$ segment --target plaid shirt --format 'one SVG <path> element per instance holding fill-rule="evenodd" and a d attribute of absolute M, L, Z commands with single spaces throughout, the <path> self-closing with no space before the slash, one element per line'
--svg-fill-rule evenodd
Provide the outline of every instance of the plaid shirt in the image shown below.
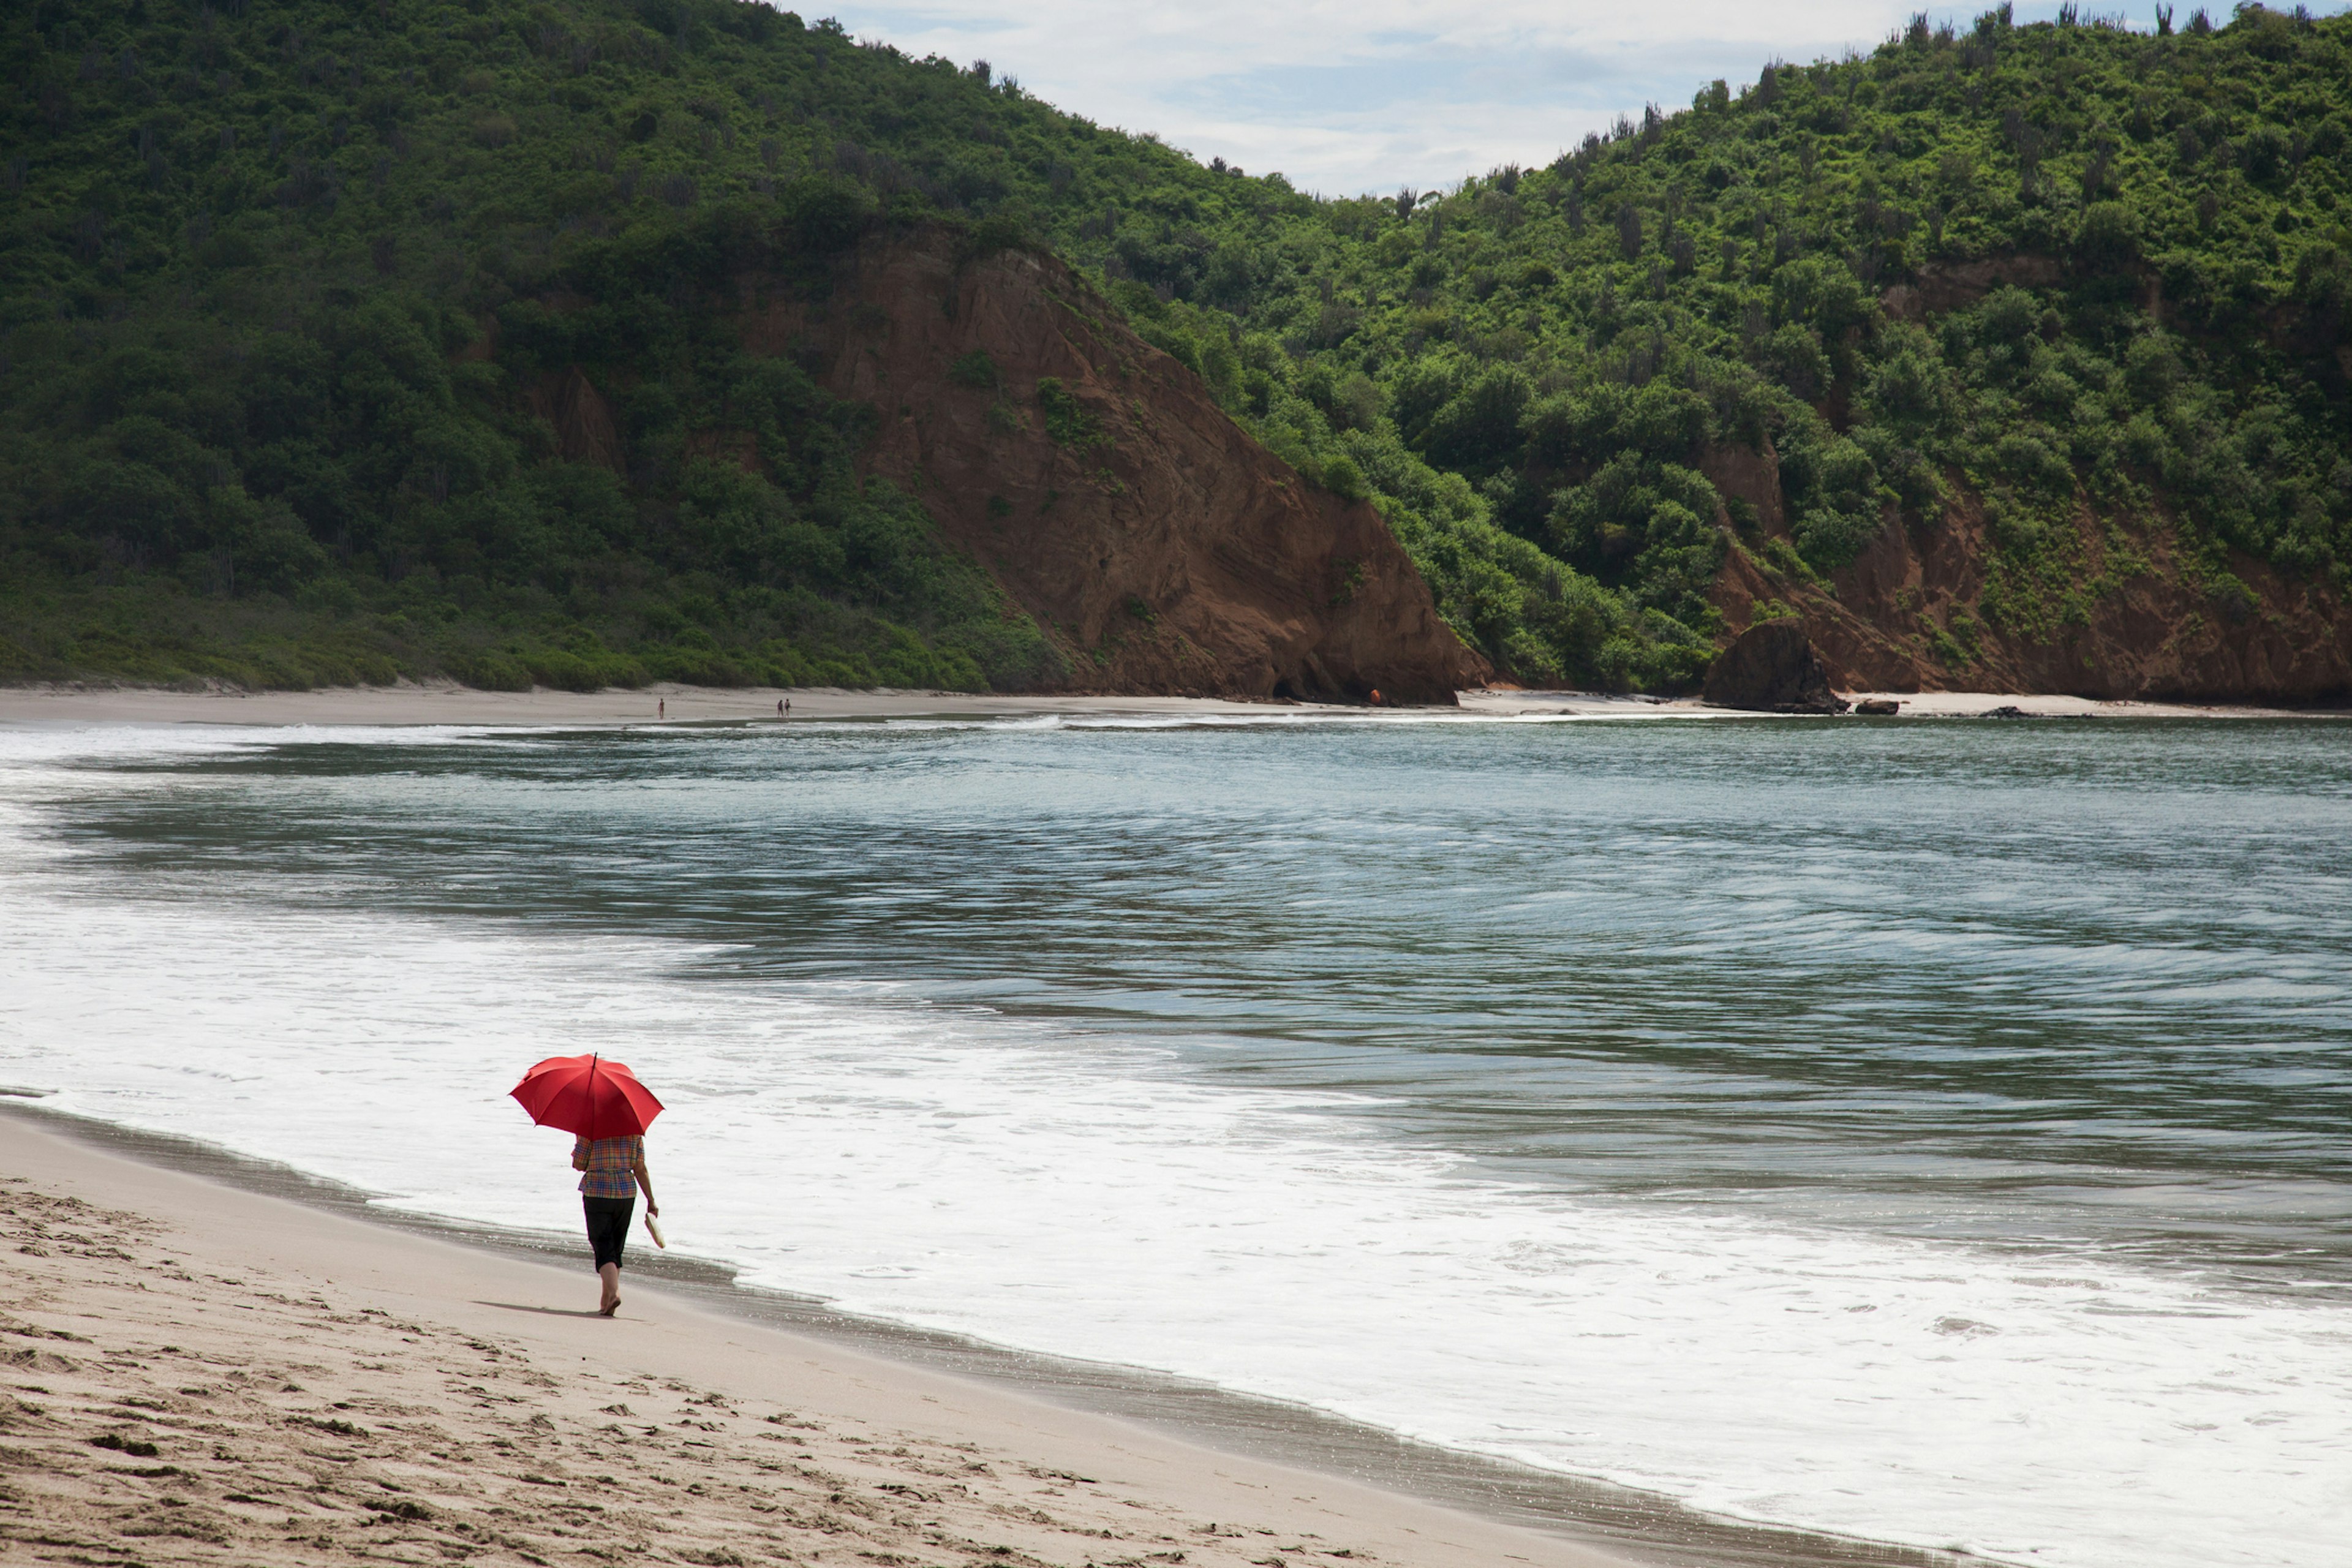
<path fill-rule="evenodd" d="M 642 1159 L 644 1143 L 642 1136 L 633 1135 L 591 1141 L 582 1138 L 575 1139 L 574 1158 L 585 1153 L 586 1167 L 578 1190 L 586 1196 L 620 1199 L 635 1197 L 637 1188 L 632 1167 Z"/>

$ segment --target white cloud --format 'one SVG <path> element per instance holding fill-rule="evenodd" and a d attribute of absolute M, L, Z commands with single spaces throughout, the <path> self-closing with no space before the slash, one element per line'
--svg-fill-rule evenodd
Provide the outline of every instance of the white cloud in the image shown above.
<path fill-rule="evenodd" d="M 1385 0 L 1221 0 L 1150 8 L 1086 0 L 848 0 L 836 14 L 853 35 L 878 37 L 916 57 L 936 53 L 963 62 L 984 58 L 1043 99 L 1102 123 L 1153 132 L 1204 159 L 1218 154 L 1255 173 L 1281 170 L 1298 186 L 1331 194 L 1444 184 L 1506 162 L 1539 162 L 1650 100 L 1672 109 L 1716 77 L 1748 82 L 1769 58 L 1804 60 L 1876 44 L 1909 13 L 1900 0 L 1685 1 L 1610 5 L 1589 0 L 1503 0 L 1450 8 Z M 2053 6 L 2020 6 L 2021 17 Z"/>

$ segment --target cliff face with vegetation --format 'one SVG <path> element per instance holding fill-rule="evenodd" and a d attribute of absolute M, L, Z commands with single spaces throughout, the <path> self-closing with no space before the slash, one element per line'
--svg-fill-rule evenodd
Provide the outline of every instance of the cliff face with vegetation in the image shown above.
<path fill-rule="evenodd" d="M 441 671 L 479 685 L 776 681 L 1448 701 L 1488 668 L 1444 622 L 1412 562 L 1371 507 L 1314 486 L 1263 447 L 1017 219 L 950 212 L 811 123 L 813 110 L 861 98 L 846 41 L 761 7 L 460 8 L 394 2 L 363 10 L 295 5 L 119 20 L 58 5 L 17 25 L 29 88 L 16 159 L 0 510 L 0 675 L 211 676 L 292 684 Z M 977 114 L 1074 131 L 1056 115 L 965 78 L 881 60 Z"/>
<path fill-rule="evenodd" d="M 2352 692 L 2352 612 L 2336 587 L 2292 576 L 2242 552 L 2201 555 L 2183 547 L 2178 520 L 2158 513 L 2123 527 L 2087 505 L 2058 523 L 2066 573 L 2047 586 L 2057 611 L 2020 626 L 2003 596 L 2002 546 L 1980 498 L 1961 496 L 1926 520 L 1894 519 L 1850 563 L 1826 575 L 1807 569 L 1788 531 L 1760 526 L 1731 550 L 1709 598 L 1734 634 L 1761 620 L 1792 616 L 1801 625 L 1838 687 L 1864 690 L 1972 689 L 2067 693 L 2106 699 L 2332 703 Z"/>
<path fill-rule="evenodd" d="M 1842 679 L 1860 684 L 2327 700 L 2348 690 L 2346 595 L 2352 545 L 2352 22 L 2246 8 L 2219 29 L 2201 12 L 2156 36 L 2074 22 L 2015 26 L 2005 6 L 1957 31 L 1919 22 L 1871 55 L 1706 85 L 1684 111 L 1645 114 L 1539 168 L 1502 168 L 1447 192 L 1331 203 L 1269 244 L 1239 239 L 1244 223 L 1120 224 L 1098 244 L 1102 265 L 1160 294 L 1160 330 L 1188 342 L 1276 450 L 1377 493 L 1459 627 L 1522 680 L 1680 687 L 1753 617 L 1801 616 Z M 1231 315 L 1249 323 L 1231 356 L 1215 341 Z"/>
<path fill-rule="evenodd" d="M 1306 483 L 1219 410 L 1197 375 L 1137 337 L 1087 280 L 1049 256 L 1018 250 L 971 259 L 951 233 L 929 232 L 862 247 L 832 300 L 819 308 L 781 301 L 745 313 L 744 342 L 754 353 L 799 354 L 832 395 L 881 412 L 866 463 L 925 504 L 950 540 L 986 565 L 1014 600 L 1074 650 L 1076 679 L 1109 689 L 1202 695 L 1230 692 L 1446 703 L 1489 670 L 1444 625 L 1413 565 L 1372 507 Z"/>
<path fill-rule="evenodd" d="M 1796 616 L 1849 683 L 2324 700 L 2346 690 L 2352 451 L 2352 23 L 2252 8 L 2152 35 L 1990 12 L 1958 31 L 1919 23 L 1871 54 L 1716 84 L 1537 167 L 1497 169 L 1447 191 L 1328 201 L 1055 111 L 981 66 L 918 59 L 736 0 L 227 1 L 211 8 L 41 0 L 7 16 L 0 279 L 0 677 L 84 672 L 301 681 L 442 670 L 487 684 L 647 678 L 1350 691 L 1381 678 L 1417 692 L 1488 668 L 1523 682 L 1688 690 L 1727 638 L 1756 619 Z"/>

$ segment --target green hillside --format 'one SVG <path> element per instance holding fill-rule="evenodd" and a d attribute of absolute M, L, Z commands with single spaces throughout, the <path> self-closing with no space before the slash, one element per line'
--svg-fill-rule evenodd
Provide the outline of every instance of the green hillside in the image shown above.
<path fill-rule="evenodd" d="M 2352 419 L 2344 349 L 2352 279 L 2352 24 L 2252 10 L 2159 37 L 1988 16 L 1959 35 L 1919 24 L 1865 59 L 1774 69 L 1532 168 L 1498 170 L 1441 195 L 1325 201 L 1059 113 L 978 67 L 912 58 L 733 0 L 107 5 L 45 0 L 0 22 L 11 79 L 0 160 L 0 677 L 87 672 L 304 683 L 442 670 L 486 685 L 677 679 L 1016 687 L 1056 679 L 1061 655 L 969 562 L 940 546 L 917 504 L 851 471 L 867 410 L 834 404 L 788 361 L 745 359 L 717 322 L 748 262 L 823 287 L 824 259 L 877 226 L 964 224 L 976 248 L 1039 243 L 1095 271 L 1143 333 L 1201 372 L 1228 408 L 1318 484 L 1377 500 L 1465 637 L 1526 679 L 1676 689 L 1705 667 L 1719 628 L 1706 591 L 1728 550 L 1751 550 L 1791 581 L 1834 572 L 1895 517 L 1980 498 L 1994 540 L 1983 614 L 2022 631 L 2063 623 L 2102 588 L 2062 521 L 2088 506 L 2126 538 L 2168 529 L 2225 596 L 2231 549 L 2339 582 L 2352 559 Z M 621 415 L 628 478 L 561 460 L 530 395 L 547 369 L 588 363 Z M 1778 451 L 1797 548 L 1764 540 L 1737 505 L 1727 533 L 1700 454 L 1769 442 Z M 1987 257 L 2033 258 L 2040 281 L 1909 321 L 1881 299 Z M 752 429 L 765 476 L 696 456 L 698 431 Z"/>
<path fill-rule="evenodd" d="M 788 361 L 747 359 L 717 321 L 738 266 L 796 272 L 821 293 L 824 261 L 871 226 L 974 209 L 951 194 L 902 191 L 896 164 L 863 153 L 825 117 L 881 114 L 919 141 L 992 146 L 1029 125 L 1066 140 L 1085 129 L 964 75 L 858 50 L 839 34 L 751 5 L 227 4 L 221 6 L 43 5 L 11 16 L 0 409 L 0 673 L 219 677 L 300 685 L 440 671 L 490 687 L 688 679 L 1022 688 L 1057 675 L 1062 657 L 971 562 L 941 548 L 919 506 L 850 470 L 870 410 L 835 404 Z M 562 460 L 527 395 L 546 366 L 594 363 L 621 414 L 628 477 Z M 695 435 L 719 424 L 757 436 L 764 475 L 696 455 Z M 958 189 L 983 208 L 1006 188 L 983 159 Z M 975 244 L 1018 237 L 1002 220 Z"/>
<path fill-rule="evenodd" d="M 2015 27 L 2002 6 L 1960 35 L 1918 22 L 1865 59 L 1771 70 L 1736 94 L 1718 80 L 1672 116 L 1653 111 L 1539 169 L 1502 169 L 1442 195 L 1340 202 L 1236 220 L 1170 186 L 1111 234 L 1065 233 L 1076 253 L 1173 296 L 1163 321 L 1194 340 L 1204 373 L 1234 387 L 1270 443 L 1339 486 L 1370 485 L 1463 629 L 1510 668 L 1543 679 L 1668 684 L 1704 663 L 1715 622 L 1704 595 L 1727 549 L 1756 547 L 1784 577 L 1806 581 L 1846 563 L 1898 512 L 1916 521 L 1964 491 L 1981 500 L 1994 542 L 1984 614 L 2026 634 L 2064 623 L 2106 585 L 2084 568 L 2063 519 L 2089 506 L 2122 532 L 2172 529 L 2222 599 L 2245 593 L 2227 571 L 2231 549 L 2341 584 L 2352 562 L 2352 16 L 2315 21 L 2249 7 L 2219 31 L 2200 14 L 2157 37 L 2067 22 Z M 1704 445 L 1769 440 L 1777 448 L 1797 550 L 1716 525 L 1717 495 L 1694 467 Z M 1881 293 L 1983 258 L 2046 260 L 2050 287 L 1996 289 L 1969 308 L 1907 321 L 1882 308 Z M 1240 323 L 1237 367 L 1218 346 Z"/>

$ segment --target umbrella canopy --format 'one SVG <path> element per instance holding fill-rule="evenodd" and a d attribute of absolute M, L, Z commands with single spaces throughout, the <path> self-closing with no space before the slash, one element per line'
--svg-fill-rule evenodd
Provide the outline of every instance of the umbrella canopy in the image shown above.
<path fill-rule="evenodd" d="M 550 1058 L 532 1066 L 510 1093 L 531 1115 L 535 1124 L 551 1126 L 592 1140 L 642 1134 L 664 1107 L 625 1065 L 588 1055 Z"/>

